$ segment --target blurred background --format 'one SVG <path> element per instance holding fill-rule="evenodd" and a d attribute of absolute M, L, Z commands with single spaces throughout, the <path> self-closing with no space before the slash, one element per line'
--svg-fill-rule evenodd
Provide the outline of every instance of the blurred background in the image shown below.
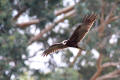
<path fill-rule="evenodd" d="M 0 0 L 0 80 L 120 80 L 120 0 Z M 46 57 L 42 57 L 41 55 L 45 49 L 46 49 L 51 45 L 58 42 L 68 39 L 76 27 L 75 25 L 81 22 L 83 15 L 95 12 L 98 16 L 98 17 L 92 28 L 86 37 L 80 42 L 79 46 L 85 48 L 85 51 L 81 51 L 77 49 L 72 48 L 68 48 L 55 53 L 51 54 Z"/>

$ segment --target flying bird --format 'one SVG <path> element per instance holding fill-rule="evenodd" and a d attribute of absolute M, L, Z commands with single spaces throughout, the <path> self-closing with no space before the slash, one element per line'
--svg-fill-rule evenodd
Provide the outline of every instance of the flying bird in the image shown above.
<path fill-rule="evenodd" d="M 44 51 L 42 55 L 45 56 L 46 56 L 51 53 L 55 52 L 68 47 L 72 47 L 80 49 L 82 49 L 82 48 L 78 46 L 78 44 L 86 35 L 89 31 L 97 17 L 97 15 L 93 13 L 91 14 L 85 15 L 82 20 L 82 23 L 78 24 L 77 23 L 77 27 L 73 33 L 68 40 L 65 40 L 59 43 L 54 44 L 50 46 L 47 50 Z"/>

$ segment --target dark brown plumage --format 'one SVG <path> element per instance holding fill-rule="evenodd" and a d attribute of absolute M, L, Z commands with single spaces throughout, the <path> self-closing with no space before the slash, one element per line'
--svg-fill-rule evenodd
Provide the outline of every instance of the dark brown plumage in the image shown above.
<path fill-rule="evenodd" d="M 79 47 L 78 44 L 85 36 L 88 32 L 92 26 L 97 17 L 97 15 L 95 14 L 91 14 L 84 16 L 84 18 L 82 19 L 82 23 L 77 25 L 77 27 L 71 36 L 68 40 L 64 40 L 64 41 L 60 43 L 54 44 L 48 48 L 48 49 L 43 52 L 43 56 L 46 56 L 51 53 L 59 50 L 62 49 L 69 47 L 74 47 L 79 49 L 83 49 Z"/>
<path fill-rule="evenodd" d="M 45 49 L 44 53 L 41 55 L 46 56 L 51 53 L 59 50 L 65 48 L 69 47 L 67 46 L 62 43 L 57 43 L 51 46 L 46 50 Z"/>

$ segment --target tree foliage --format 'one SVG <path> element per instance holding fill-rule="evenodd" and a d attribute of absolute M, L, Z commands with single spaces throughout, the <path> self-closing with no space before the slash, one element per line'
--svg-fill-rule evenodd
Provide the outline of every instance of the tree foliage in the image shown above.
<path fill-rule="evenodd" d="M 119 77 L 120 71 L 120 46 L 119 48 L 120 42 L 120 6 L 120 1 L 116 0 L 73 0 L 74 5 L 70 5 L 69 3 L 65 5 L 64 6 L 65 0 L 0 0 L 0 80 L 15 80 L 13 79 L 28 80 L 28 76 L 31 76 L 31 80 L 79 80 L 109 80 L 114 78 L 114 80 L 119 80 L 120 76 Z M 50 73 L 45 73 L 41 70 L 38 70 L 32 69 L 24 62 L 27 61 L 30 57 L 30 53 L 28 49 L 27 51 L 27 47 L 35 43 L 42 44 L 40 51 L 44 50 L 45 49 L 50 45 L 49 40 L 53 43 L 59 42 L 68 38 L 71 34 L 75 28 L 74 25 L 81 22 L 81 18 L 86 14 L 92 13 L 90 12 L 95 12 L 98 16 L 98 18 L 95 23 L 94 26 L 82 42 L 80 42 L 80 46 L 84 47 L 87 50 L 83 51 L 79 51 L 76 56 L 72 53 L 74 52 L 69 49 L 65 49 L 64 51 L 59 51 L 61 52 L 57 54 L 63 54 L 60 56 L 62 61 L 67 66 L 62 66 L 57 65 L 57 61 L 54 57 L 55 53 L 49 56 L 50 57 L 49 61 L 44 64 L 50 69 Z M 28 22 L 24 21 L 19 22 L 21 16 L 26 16 L 27 14 L 29 21 Z M 33 26 L 36 31 L 40 31 L 40 33 L 36 34 L 31 33 L 31 26 Z M 95 53 L 99 55 L 97 59 L 95 56 Z M 32 57 L 36 56 L 36 53 L 32 56 Z"/>

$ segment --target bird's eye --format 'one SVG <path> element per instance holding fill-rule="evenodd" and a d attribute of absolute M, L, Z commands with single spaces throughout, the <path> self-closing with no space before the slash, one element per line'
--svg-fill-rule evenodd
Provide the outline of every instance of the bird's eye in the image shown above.
<path fill-rule="evenodd" d="M 62 42 L 65 44 L 66 42 L 67 41 Z"/>
<path fill-rule="evenodd" d="M 62 43 L 65 45 L 67 41 L 68 40 L 64 40 Z"/>

